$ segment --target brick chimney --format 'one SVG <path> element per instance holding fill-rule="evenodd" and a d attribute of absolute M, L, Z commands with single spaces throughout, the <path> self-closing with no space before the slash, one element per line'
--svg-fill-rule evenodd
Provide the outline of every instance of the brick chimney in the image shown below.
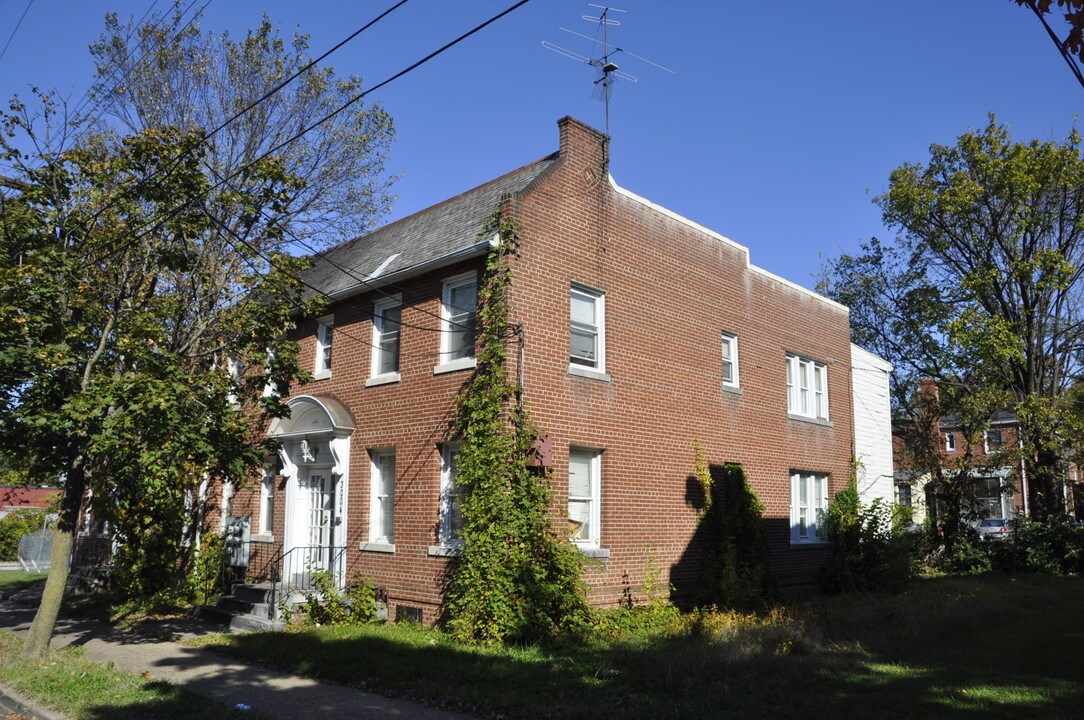
<path fill-rule="evenodd" d="M 558 119 L 560 142 L 559 150 L 563 162 L 568 164 L 569 168 L 582 177 L 586 174 L 602 174 L 603 178 L 608 174 L 609 152 L 609 136 L 569 116 Z"/>

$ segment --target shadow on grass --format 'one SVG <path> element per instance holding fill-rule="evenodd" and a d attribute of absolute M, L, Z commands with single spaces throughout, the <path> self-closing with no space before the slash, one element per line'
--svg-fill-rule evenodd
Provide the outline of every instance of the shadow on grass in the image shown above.
<path fill-rule="evenodd" d="M 260 662 L 284 670 L 394 696 L 405 695 L 435 706 L 481 714 L 531 718 L 721 718 L 878 718 L 897 714 L 911 718 L 1077 718 L 1084 703 L 1084 655 L 1077 626 L 1066 627 L 1078 612 L 1081 583 L 1076 583 L 1071 599 L 1055 610 L 1028 606 L 1026 596 L 994 606 L 962 596 L 931 612 L 929 627 L 921 629 L 923 618 L 906 610 L 907 597 L 864 603 L 868 608 L 852 638 L 778 631 L 765 643 L 762 631 L 748 629 L 710 638 L 687 635 L 613 644 L 598 643 L 562 650 L 533 647 L 508 650 L 465 649 L 454 645 L 436 633 L 392 628 L 357 630 L 325 628 L 313 632 L 233 636 L 214 641 L 207 649 Z"/>

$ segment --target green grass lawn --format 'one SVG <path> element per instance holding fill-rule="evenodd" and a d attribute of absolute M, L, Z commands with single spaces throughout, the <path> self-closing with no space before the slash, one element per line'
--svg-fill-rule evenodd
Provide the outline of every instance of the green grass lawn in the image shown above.
<path fill-rule="evenodd" d="M 412 697 L 437 706 L 524 718 L 761 718 L 947 718 L 1078 718 L 1084 705 L 1084 580 L 1077 578 L 1020 578 L 992 574 L 980 577 L 922 579 L 902 596 L 842 596 L 789 605 L 763 617 L 715 614 L 669 619 L 653 628 L 619 632 L 613 624 L 601 626 L 591 639 L 568 647 L 464 648 L 433 629 L 405 626 L 327 627 L 277 634 L 223 635 L 201 639 L 200 644 L 213 650 L 306 675 L 388 694 Z"/>
<path fill-rule="evenodd" d="M 15 571 L 13 572 L 0 572 L 0 592 L 15 591 L 25 589 L 37 585 L 43 585 L 47 576 L 46 574 L 25 572 L 21 571 Z"/>

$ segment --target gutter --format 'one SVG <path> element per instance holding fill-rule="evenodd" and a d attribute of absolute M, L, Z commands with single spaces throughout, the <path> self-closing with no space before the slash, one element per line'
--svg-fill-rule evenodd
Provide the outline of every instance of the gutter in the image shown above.
<path fill-rule="evenodd" d="M 455 264 L 461 261 L 484 256 L 499 243 L 499 237 L 495 235 L 492 239 L 476 243 L 448 254 L 436 257 L 413 266 L 399 270 L 383 277 L 373 276 L 366 276 L 364 280 L 347 288 L 332 293 L 322 294 L 332 301 L 338 301 L 426 273 L 430 271 Z"/>

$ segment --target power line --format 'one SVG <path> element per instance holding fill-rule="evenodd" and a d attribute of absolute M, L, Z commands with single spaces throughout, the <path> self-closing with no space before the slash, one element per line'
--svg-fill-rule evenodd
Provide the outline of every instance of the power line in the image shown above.
<path fill-rule="evenodd" d="M 395 10 L 404 4 L 409 0 L 401 0 L 361 27 L 345 39 L 277 85 L 253 102 L 205 135 L 200 142 L 187 149 L 171 161 L 165 169 L 156 171 L 146 178 L 136 181 L 133 186 L 110 198 L 103 207 L 93 214 L 94 220 L 122 199 L 124 195 L 136 188 L 145 187 L 159 175 L 165 172 L 165 178 L 158 180 L 159 184 L 173 172 L 184 158 L 189 156 L 198 148 L 208 143 L 211 137 L 234 121 L 274 95 L 295 79 Z M 334 116 L 337 112 L 326 117 L 320 122 L 304 129 L 287 140 L 238 168 L 225 179 L 231 179 L 267 157 L 300 138 L 306 133 Z M 144 235 L 144 229 L 148 227 L 146 222 L 136 232 L 133 243 Z M 175 208 L 167 214 L 166 221 L 186 206 L 182 205 Z M 220 179 L 219 183 L 206 190 L 203 197 L 220 187 L 224 181 Z M 360 96 L 352 99 L 338 111 L 355 103 Z M 149 232 L 159 228 L 160 224 L 154 224 L 149 226 Z M 101 259 L 109 258 L 114 253 L 109 253 Z"/>
<path fill-rule="evenodd" d="M 264 159 L 296 141 L 309 132 L 321 126 L 361 100 L 368 95 L 409 73 L 528 2 L 530 0 L 520 0 L 516 3 L 427 55 L 423 58 L 372 87 L 357 94 L 335 110 L 309 125 L 252 160 L 238 167 L 199 195 L 199 199 L 204 199 L 211 193 Z M 123 250 L 173 217 L 191 204 L 190 200 L 165 212 L 163 217 L 156 222 L 145 223 L 136 230 L 132 242 L 119 249 Z M 118 252 L 114 250 L 96 261 L 103 260 Z"/>
<path fill-rule="evenodd" d="M 215 217 L 209 215 L 212 221 L 216 225 L 227 235 L 233 237 L 236 242 L 271 266 L 285 273 L 305 287 L 329 300 L 334 301 L 332 296 L 319 288 L 301 279 L 298 275 L 287 272 L 275 264 L 273 259 L 261 251 Z M 377 349 L 382 349 L 371 341 L 358 337 L 336 324 L 331 326 L 331 331 L 356 342 Z M 400 349 L 399 353 L 400 357 L 412 357 L 430 359 L 435 357 L 439 360 L 444 353 L 405 353 Z M 240 252 L 239 248 L 229 238 L 224 236 L 226 240 L 253 269 L 259 269 L 252 261 L 245 258 L 245 254 Z M 406 323 L 400 322 L 396 325 L 429 331 L 433 329 Z M 474 330 L 477 325 L 471 326 L 456 323 L 460 328 Z M 502 339 L 509 339 L 515 334 L 514 332 Z M 357 309 L 357 305 L 353 303 L 347 304 Z M 437 332 L 444 332 L 442 327 Z M 421 308 L 414 306 L 416 310 Z"/>
<path fill-rule="evenodd" d="M 1084 74 L 1078 64 L 1070 54 L 1064 45 L 1047 22 L 1043 13 L 1032 0 L 1027 3 L 1028 6 L 1038 18 L 1044 27 L 1048 35 L 1054 43 L 1057 48 L 1059 53 L 1063 58 L 1080 85 L 1084 88 Z"/>
<path fill-rule="evenodd" d="M 0 60 L 1 62 L 12 41 L 18 31 L 30 8 L 33 4 L 35 0 L 29 0 L 26 7 L 15 26 L 12 32 L 0 53 Z"/>

